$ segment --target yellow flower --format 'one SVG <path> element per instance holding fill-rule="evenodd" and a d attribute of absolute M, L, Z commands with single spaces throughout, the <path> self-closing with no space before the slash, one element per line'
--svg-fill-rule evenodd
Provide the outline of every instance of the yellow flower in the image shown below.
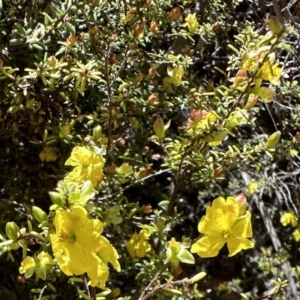
<path fill-rule="evenodd" d="M 151 234 L 148 230 L 144 229 L 142 229 L 139 234 L 134 233 L 129 241 L 127 242 L 126 247 L 129 253 L 132 258 L 139 257 L 144 257 L 146 253 L 147 252 L 151 250 L 151 247 L 147 240 L 148 240 Z"/>
<path fill-rule="evenodd" d="M 292 227 L 296 227 L 298 223 L 298 217 L 296 216 L 291 212 L 286 212 L 281 216 L 280 221 L 281 222 L 283 226 L 291 225 Z"/>
<path fill-rule="evenodd" d="M 118 255 L 115 249 L 106 238 L 100 235 L 103 230 L 103 225 L 99 220 L 87 218 L 87 212 L 82 206 L 73 206 L 70 212 L 60 209 L 56 211 L 54 222 L 56 233 L 50 235 L 50 238 L 54 255 L 56 258 L 60 268 L 67 276 L 76 275 L 87 273 L 91 280 L 91 285 L 95 286 L 99 284 L 104 287 L 109 274 L 109 270 L 107 266 L 109 261 L 117 271 L 120 271 L 120 266 L 117 260 Z"/>
<path fill-rule="evenodd" d="M 52 266 L 55 264 L 51 256 L 47 253 L 43 251 L 35 258 L 27 256 L 22 262 L 19 271 L 22 274 L 26 273 L 25 274 L 25 278 L 29 278 L 33 275 L 34 271 L 38 277 L 44 280 L 46 279 L 47 271 Z"/>
<path fill-rule="evenodd" d="M 103 174 L 102 170 L 105 162 L 102 155 L 96 154 L 88 148 L 76 146 L 73 150 L 70 157 L 66 162 L 65 165 L 68 165 L 76 167 L 67 175 L 64 180 L 67 183 L 74 183 L 81 184 L 86 181 L 90 180 L 94 186 L 103 179 Z"/>
<path fill-rule="evenodd" d="M 95 286 L 99 284 L 101 288 L 105 288 L 104 287 L 109 275 L 109 269 L 107 265 L 108 262 L 112 264 L 115 269 L 119 272 L 121 270 L 120 265 L 118 261 L 119 256 L 116 250 L 105 237 L 101 236 L 100 237 L 99 242 L 99 246 L 97 250 L 96 255 L 98 260 L 98 264 L 96 268 L 93 268 L 87 272 L 89 277 L 91 280 L 91 286 Z"/>
<path fill-rule="evenodd" d="M 279 85 L 280 83 L 280 78 L 282 74 L 282 67 L 281 69 L 278 65 L 278 63 L 273 64 L 272 62 L 268 61 L 264 63 L 260 71 L 262 73 L 258 73 L 260 74 L 259 77 L 264 80 L 269 81 L 273 84 L 275 85 Z"/>
<path fill-rule="evenodd" d="M 197 32 L 198 28 L 199 28 L 199 24 L 196 17 L 196 14 L 190 14 L 185 18 L 186 24 L 185 22 L 184 26 L 187 26 L 189 30 L 192 34 L 196 32 Z"/>
<path fill-rule="evenodd" d="M 254 243 L 247 239 L 252 237 L 251 216 L 250 212 L 246 211 L 244 215 L 240 215 L 240 209 L 245 210 L 244 206 L 240 208 L 237 200 L 231 196 L 226 199 L 219 197 L 213 201 L 212 206 L 208 206 L 206 210 L 206 215 L 202 217 L 198 225 L 198 231 L 206 235 L 199 239 L 196 243 L 192 245 L 191 252 L 196 253 L 201 257 L 213 257 L 218 255 L 219 251 L 226 243 L 229 251 L 229 256 L 232 256 L 244 249 L 248 249 L 254 247 Z"/>
<path fill-rule="evenodd" d="M 99 237 L 103 229 L 102 223 L 98 220 L 92 220 L 88 219 L 86 210 L 82 207 L 78 206 L 74 206 L 70 212 L 60 209 L 56 211 L 56 215 L 54 219 L 54 223 L 56 231 L 56 234 L 51 234 L 50 238 L 54 254 L 61 269 L 65 274 L 70 276 L 74 274 L 79 275 L 85 273 L 89 265 L 95 265 L 97 262 L 97 258 L 94 254 L 97 250 L 99 243 Z"/>
<path fill-rule="evenodd" d="M 55 161 L 57 158 L 57 148 L 48 146 L 47 146 L 40 152 L 39 157 L 41 161 L 47 161 L 45 162 Z"/>
<path fill-rule="evenodd" d="M 296 242 L 298 242 L 300 239 L 300 230 L 298 227 L 297 230 L 296 228 L 292 234 L 293 237 Z"/>

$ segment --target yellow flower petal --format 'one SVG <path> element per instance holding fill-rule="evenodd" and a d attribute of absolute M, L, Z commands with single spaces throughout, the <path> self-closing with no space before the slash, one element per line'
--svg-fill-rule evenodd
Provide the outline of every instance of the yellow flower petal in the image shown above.
<path fill-rule="evenodd" d="M 27 278 L 31 277 L 34 272 L 35 264 L 34 258 L 30 257 L 26 257 L 22 262 L 20 267 L 19 270 L 20 274 L 22 274 L 26 273 L 27 276 L 25 277 Z M 29 269 L 29 273 L 28 271 Z"/>
<path fill-rule="evenodd" d="M 242 250 L 244 250 L 255 247 L 254 246 L 254 243 L 251 241 L 247 239 L 239 238 L 229 237 L 227 241 L 227 245 L 229 252 L 229 257 L 230 257 L 236 254 Z"/>
<path fill-rule="evenodd" d="M 132 258 L 139 257 L 144 257 L 146 253 L 147 252 L 151 250 L 151 246 L 148 242 L 147 239 L 150 237 L 151 233 L 150 231 L 143 229 L 142 229 L 139 234 L 133 234 L 130 240 L 127 242 L 126 247 L 129 253 Z"/>
<path fill-rule="evenodd" d="M 220 235 L 218 236 L 207 236 L 203 237 L 196 242 L 196 243 L 192 245 L 191 249 L 191 253 L 197 253 L 201 258 L 213 257 L 217 256 L 220 250 L 224 245 L 227 241 Z"/>
<path fill-rule="evenodd" d="M 100 245 L 97 252 L 98 256 L 103 260 L 112 264 L 115 269 L 119 272 L 121 270 L 120 265 L 118 261 L 119 256 L 116 250 L 106 238 L 102 236 L 100 236 Z"/>
<path fill-rule="evenodd" d="M 45 162 L 55 161 L 57 158 L 57 148 L 48 146 L 47 146 L 40 152 L 39 157 L 41 161 L 47 161 Z"/>
<path fill-rule="evenodd" d="M 281 217 L 280 222 L 281 222 L 283 226 L 291 225 L 292 227 L 296 227 L 298 223 L 298 217 L 296 216 L 291 212 L 285 212 Z"/>

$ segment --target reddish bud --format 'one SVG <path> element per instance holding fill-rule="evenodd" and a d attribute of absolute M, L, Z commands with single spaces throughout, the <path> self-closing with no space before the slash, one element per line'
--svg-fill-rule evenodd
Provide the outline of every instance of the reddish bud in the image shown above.
<path fill-rule="evenodd" d="M 143 209 L 143 213 L 146 214 L 150 214 L 153 210 L 151 204 L 147 204 Z"/>
<path fill-rule="evenodd" d="M 79 38 L 75 35 L 71 35 L 67 40 L 67 45 L 70 47 L 74 46 L 78 39 Z"/>
<path fill-rule="evenodd" d="M 169 19 L 174 21 L 179 19 L 181 16 L 181 9 L 179 7 L 176 7 L 172 8 L 168 15 L 168 17 Z"/>
<path fill-rule="evenodd" d="M 134 25 L 133 36 L 135 38 L 136 38 L 142 34 L 144 33 L 144 28 L 142 24 L 141 23 L 137 23 Z"/>
<path fill-rule="evenodd" d="M 146 103 L 148 106 L 156 105 L 160 102 L 159 101 L 158 97 L 156 93 L 151 94 L 148 98 L 148 99 Z"/>
<path fill-rule="evenodd" d="M 216 178 L 220 177 L 223 173 L 223 171 L 224 171 L 222 166 L 220 166 L 216 168 L 213 173 L 213 177 Z"/>
<path fill-rule="evenodd" d="M 110 53 L 109 62 L 112 66 L 115 62 L 117 58 L 117 55 L 114 53 L 112 53 L 111 55 Z"/>
<path fill-rule="evenodd" d="M 153 20 L 150 24 L 150 28 L 152 33 L 155 34 L 156 34 L 157 30 L 158 32 L 158 27 L 156 22 L 154 21 Z"/>
<path fill-rule="evenodd" d="M 94 38 L 98 33 L 99 29 L 97 25 L 94 26 L 89 29 L 89 34 L 91 38 Z"/>
<path fill-rule="evenodd" d="M 54 68 L 56 64 L 57 60 L 55 56 L 53 56 L 53 55 L 49 57 L 47 62 L 50 67 Z"/>

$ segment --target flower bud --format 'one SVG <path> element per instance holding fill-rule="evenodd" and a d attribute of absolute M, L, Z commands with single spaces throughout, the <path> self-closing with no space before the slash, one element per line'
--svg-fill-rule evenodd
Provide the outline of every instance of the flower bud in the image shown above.
<path fill-rule="evenodd" d="M 155 134 L 160 140 L 164 138 L 165 132 L 164 123 L 161 117 L 157 117 L 157 118 L 154 124 L 154 130 Z"/>
<path fill-rule="evenodd" d="M 157 229 L 158 232 L 161 232 L 165 227 L 165 221 L 163 219 L 159 219 L 156 223 L 155 225 Z"/>
<path fill-rule="evenodd" d="M 94 26 L 89 29 L 89 34 L 91 38 L 94 38 L 98 33 L 99 29 L 97 25 Z"/>
<path fill-rule="evenodd" d="M 92 3 L 92 8 L 95 8 L 97 5 L 98 7 L 98 5 L 100 1 L 101 0 L 93 0 Z"/>
<path fill-rule="evenodd" d="M 135 16 L 135 13 L 131 12 L 128 12 L 125 17 L 122 21 L 126 23 L 131 21 Z"/>
<path fill-rule="evenodd" d="M 142 210 L 144 214 L 150 214 L 153 210 L 151 204 L 147 204 L 143 209 L 144 210 Z"/>
<path fill-rule="evenodd" d="M 212 175 L 214 178 L 218 178 L 218 177 L 222 176 L 223 172 L 224 171 L 222 166 L 217 167 L 215 170 L 214 170 Z"/>
<path fill-rule="evenodd" d="M 278 34 L 282 31 L 283 27 L 279 21 L 275 16 L 271 16 L 268 21 L 268 26 L 270 31 L 274 34 Z"/>
<path fill-rule="evenodd" d="M 115 53 L 111 53 L 109 58 L 109 62 L 112 66 L 114 64 L 117 58 L 117 55 Z"/>
<path fill-rule="evenodd" d="M 295 142 L 299 143 L 300 141 L 300 132 L 297 132 L 294 137 Z"/>
<path fill-rule="evenodd" d="M 235 199 L 239 207 L 239 216 L 243 215 L 245 213 L 247 206 L 247 200 L 246 196 L 242 193 L 240 194 L 239 195 L 235 197 Z"/>
<path fill-rule="evenodd" d="M 151 5 L 152 1 L 153 0 L 146 0 L 145 4 L 144 2 L 143 8 L 147 8 Z"/>
<path fill-rule="evenodd" d="M 71 47 L 77 42 L 78 38 L 76 35 L 71 35 L 67 40 L 67 44 L 70 48 Z"/>
<path fill-rule="evenodd" d="M 248 76 L 247 75 L 247 71 L 245 70 L 239 70 L 237 73 L 235 78 L 234 81 L 233 85 L 237 85 L 247 80 Z"/>
<path fill-rule="evenodd" d="M 107 169 L 107 173 L 110 175 L 111 175 L 115 174 L 117 167 L 115 164 L 110 164 L 112 165 L 108 165 L 106 171 Z"/>
<path fill-rule="evenodd" d="M 56 57 L 52 55 L 52 56 L 49 57 L 47 61 L 48 65 L 53 68 L 55 67 L 57 61 Z"/>
<path fill-rule="evenodd" d="M 266 148 L 268 149 L 273 148 L 277 145 L 279 141 L 281 136 L 281 132 L 279 131 L 277 131 L 271 135 L 268 140 L 266 144 Z"/>
<path fill-rule="evenodd" d="M 206 275 L 206 273 L 205 272 L 201 272 L 197 274 L 190 279 L 190 281 L 194 282 L 192 283 L 199 281 L 205 277 Z"/>
<path fill-rule="evenodd" d="M 65 200 L 64 202 L 63 196 L 56 192 L 49 192 L 50 197 L 53 203 L 58 205 L 59 206 L 64 206 L 65 204 Z"/>
<path fill-rule="evenodd" d="M 190 119 L 193 123 L 198 124 L 202 119 L 203 118 L 202 111 L 201 109 L 193 109 L 190 115 Z"/>
<path fill-rule="evenodd" d="M 244 109 L 249 110 L 255 106 L 258 100 L 258 97 L 256 95 L 252 94 L 250 94 L 247 101 L 246 106 L 245 104 Z"/>
<path fill-rule="evenodd" d="M 146 103 L 147 106 L 157 105 L 159 102 L 159 101 L 158 97 L 156 93 L 151 94 L 148 98 L 148 99 Z"/>
<path fill-rule="evenodd" d="M 179 7 L 176 7 L 172 8 L 168 15 L 168 19 L 175 21 L 176 20 L 180 18 L 181 14 L 181 9 Z"/>
<path fill-rule="evenodd" d="M 141 179 L 146 177 L 152 173 L 152 171 L 151 167 L 147 167 L 147 168 L 141 170 L 137 173 L 135 175 L 136 179 Z"/>
<path fill-rule="evenodd" d="M 117 33 L 113 33 L 109 38 L 112 42 L 113 41 L 118 37 Z"/>
<path fill-rule="evenodd" d="M 148 72 L 147 80 L 152 80 L 155 76 L 156 73 L 156 69 L 154 68 L 150 68 Z"/>
<path fill-rule="evenodd" d="M 48 220 L 47 214 L 41 209 L 39 207 L 35 206 L 33 206 L 32 209 L 33 215 L 36 220 L 40 223 L 42 223 Z"/>
<path fill-rule="evenodd" d="M 144 28 L 142 24 L 141 23 L 137 23 L 134 25 L 133 36 L 135 38 L 136 38 L 142 34 L 144 33 Z"/>
<path fill-rule="evenodd" d="M 8 222 L 6 225 L 6 234 L 11 240 L 16 241 L 18 237 L 19 228 L 15 222 Z"/>
<path fill-rule="evenodd" d="M 139 73 L 135 78 L 133 83 L 134 87 L 137 87 L 140 82 L 141 82 L 143 78 L 143 74 L 141 73 Z"/>
<path fill-rule="evenodd" d="M 93 130 L 93 137 L 94 141 L 98 141 L 96 140 L 100 139 L 102 133 L 102 129 L 100 125 L 97 125 Z"/>
<path fill-rule="evenodd" d="M 152 21 L 150 25 L 151 32 L 154 34 L 156 34 L 157 30 L 158 32 L 158 27 L 156 22 L 154 21 Z"/>
<path fill-rule="evenodd" d="M 216 23 L 212 24 L 212 31 L 215 32 L 219 30 L 220 28 L 220 23 L 218 22 L 214 22 Z"/>

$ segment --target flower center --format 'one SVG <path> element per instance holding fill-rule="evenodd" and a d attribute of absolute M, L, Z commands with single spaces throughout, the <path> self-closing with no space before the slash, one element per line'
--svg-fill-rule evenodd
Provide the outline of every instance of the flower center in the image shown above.
<path fill-rule="evenodd" d="M 223 231 L 223 235 L 224 239 L 227 239 L 232 233 L 232 231 L 230 230 L 228 231 Z"/>
<path fill-rule="evenodd" d="M 59 240 L 60 242 L 71 243 L 75 242 L 76 238 L 77 237 L 73 234 L 69 234 L 65 232 L 62 229 L 59 236 Z"/>
<path fill-rule="evenodd" d="M 89 157 L 85 155 L 85 157 L 84 155 L 81 159 L 82 166 L 87 168 L 89 166 L 90 162 L 90 161 Z"/>

